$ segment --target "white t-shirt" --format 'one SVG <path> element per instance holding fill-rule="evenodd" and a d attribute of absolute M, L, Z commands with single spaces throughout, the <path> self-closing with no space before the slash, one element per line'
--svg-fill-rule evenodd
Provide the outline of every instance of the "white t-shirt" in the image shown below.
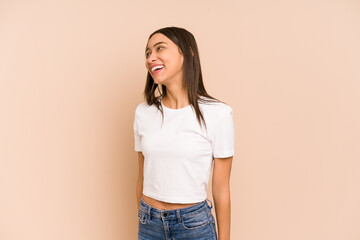
<path fill-rule="evenodd" d="M 234 126 L 232 112 L 232 108 L 226 104 L 218 102 L 204 103 L 199 101 L 199 105 L 207 125 L 207 131 L 203 123 L 201 128 L 192 105 L 177 109 L 168 108 L 161 102 L 164 114 L 164 120 L 162 124 L 162 115 L 155 105 L 150 106 L 145 102 L 139 104 L 135 111 L 134 129 L 135 143 L 135 151 L 141 152 L 144 156 L 144 169 L 143 194 L 157 200 L 172 203 L 194 203 L 202 201 L 207 198 L 207 188 L 211 171 L 213 158 L 224 158 L 234 156 Z"/>

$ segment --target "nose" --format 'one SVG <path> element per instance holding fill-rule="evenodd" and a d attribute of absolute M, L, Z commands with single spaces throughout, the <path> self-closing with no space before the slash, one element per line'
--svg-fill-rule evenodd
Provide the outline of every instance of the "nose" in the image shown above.
<path fill-rule="evenodd" d="M 157 57 L 155 53 L 150 53 L 150 55 L 147 59 L 147 62 L 150 63 L 154 62 L 155 61 Z"/>

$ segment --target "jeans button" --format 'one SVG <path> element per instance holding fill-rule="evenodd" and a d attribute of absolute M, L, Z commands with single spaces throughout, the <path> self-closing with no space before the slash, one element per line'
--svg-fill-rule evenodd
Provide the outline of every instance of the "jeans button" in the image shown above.
<path fill-rule="evenodd" d="M 163 213 L 163 217 L 166 217 L 168 214 L 167 213 Z"/>

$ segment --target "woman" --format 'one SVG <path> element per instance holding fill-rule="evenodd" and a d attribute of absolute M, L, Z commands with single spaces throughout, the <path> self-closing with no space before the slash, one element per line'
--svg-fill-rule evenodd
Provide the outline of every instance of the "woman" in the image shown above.
<path fill-rule="evenodd" d="M 189 239 L 204 240 L 215 239 L 226 240 L 230 239 L 230 188 L 229 183 L 232 160 L 234 152 L 234 127 L 231 107 L 207 94 L 203 84 L 199 55 L 197 46 L 194 36 L 185 29 L 174 27 L 170 27 L 157 30 L 149 36 L 145 52 L 145 65 L 148 71 L 144 93 L 146 101 L 138 105 L 135 111 L 134 129 L 135 141 L 135 149 L 138 153 L 139 171 L 136 191 L 139 211 L 139 224 L 138 239 L 144 240 L 163 239 L 171 239 L 182 240 Z M 207 187 L 210 175 L 213 168 L 212 189 L 218 228 L 215 228 L 214 218 L 211 213 L 212 203 L 207 197 Z M 222 64 L 219 60 L 218 64 L 219 70 Z M 158 92 L 156 97 L 156 88 Z"/>

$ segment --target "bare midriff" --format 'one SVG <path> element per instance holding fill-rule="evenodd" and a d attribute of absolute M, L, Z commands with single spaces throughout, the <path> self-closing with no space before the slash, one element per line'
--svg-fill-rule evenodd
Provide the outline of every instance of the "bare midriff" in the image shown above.
<path fill-rule="evenodd" d="M 195 205 L 199 203 L 181 204 L 173 203 L 169 203 L 157 200 L 153 198 L 143 195 L 142 196 L 143 200 L 152 207 L 163 210 L 171 210 L 183 208 L 189 207 Z"/>

